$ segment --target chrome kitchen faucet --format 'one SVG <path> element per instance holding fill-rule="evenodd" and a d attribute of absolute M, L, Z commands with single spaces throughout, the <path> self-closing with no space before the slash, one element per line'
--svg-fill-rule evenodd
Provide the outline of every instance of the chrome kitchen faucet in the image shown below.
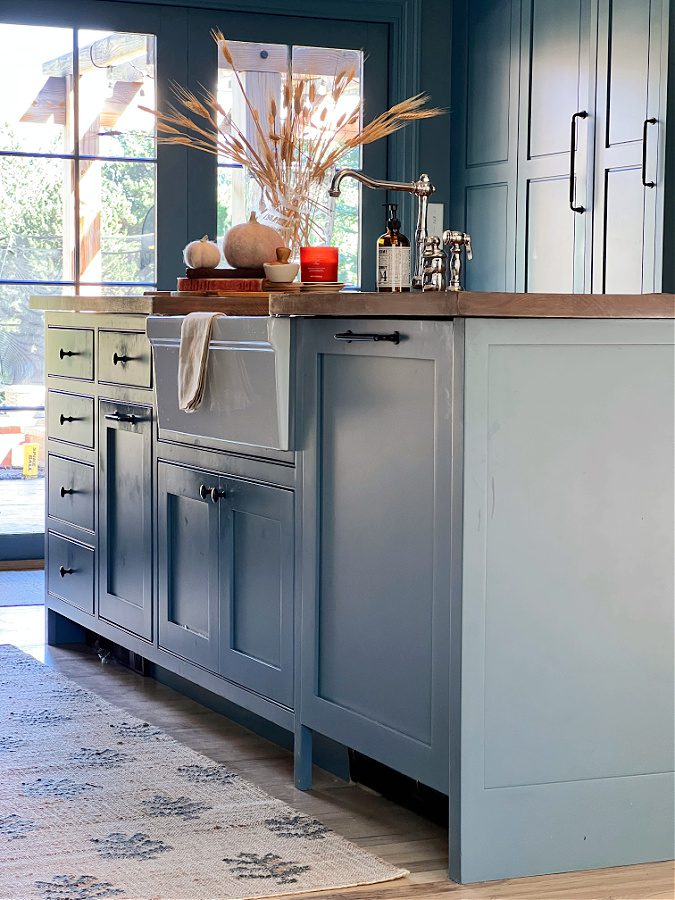
<path fill-rule="evenodd" d="M 428 198 L 435 192 L 435 188 L 431 183 L 428 175 L 422 173 L 416 182 L 408 183 L 374 179 L 366 175 L 361 171 L 349 168 L 345 168 L 337 171 L 333 178 L 328 192 L 331 197 L 340 197 L 340 184 L 344 178 L 351 177 L 370 188 L 406 192 L 412 194 L 417 197 L 417 222 L 415 234 L 416 255 L 412 286 L 418 289 L 423 288 L 424 251 L 428 235 L 427 222 Z"/>

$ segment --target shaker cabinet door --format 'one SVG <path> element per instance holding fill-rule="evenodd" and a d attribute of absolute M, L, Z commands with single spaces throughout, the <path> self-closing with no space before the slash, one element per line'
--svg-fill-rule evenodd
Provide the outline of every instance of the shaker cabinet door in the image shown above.
<path fill-rule="evenodd" d="M 147 640 L 152 639 L 152 409 L 148 407 L 105 400 L 100 402 L 99 483 L 99 616 Z"/>
<path fill-rule="evenodd" d="M 593 147 L 593 117 L 590 108 L 591 0 L 529 0 L 523 3 L 521 51 L 518 174 L 518 230 L 516 272 L 517 290 L 532 292 L 582 292 L 591 288 L 586 270 L 590 265 L 586 244 L 591 232 L 592 200 L 588 161 Z"/>
<path fill-rule="evenodd" d="M 302 723 L 437 789 L 448 791 L 448 682 L 451 552 L 453 382 L 453 323 L 334 319 L 304 322 L 302 335 L 303 429 L 305 436 L 302 601 Z M 401 343 L 381 339 L 395 337 L 398 330 Z"/>
<path fill-rule="evenodd" d="M 229 679 L 289 707 L 293 704 L 293 491 L 237 479 L 224 479 L 225 496 L 220 502 L 223 516 L 220 543 L 221 587 L 223 610 L 221 648 L 221 673 Z"/>
<path fill-rule="evenodd" d="M 660 94 L 662 12 L 663 0 L 600 0 L 598 31 L 598 76 L 596 112 L 595 217 L 593 291 L 599 293 L 633 293 L 661 291 L 659 255 L 661 229 L 657 225 L 657 210 L 663 189 L 662 153 L 665 130 Z"/>
<path fill-rule="evenodd" d="M 220 506 L 212 501 L 212 489 L 222 488 L 222 478 L 208 472 L 160 462 L 158 470 L 159 646 L 213 672 L 217 672 L 219 667 L 220 607 L 219 594 L 218 543 Z"/>

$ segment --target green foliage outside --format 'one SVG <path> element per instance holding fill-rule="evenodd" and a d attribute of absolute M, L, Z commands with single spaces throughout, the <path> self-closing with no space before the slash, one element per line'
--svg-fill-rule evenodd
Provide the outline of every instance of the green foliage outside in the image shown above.
<path fill-rule="evenodd" d="M 64 189 L 69 161 L 20 157 L 3 157 L 0 161 L 0 279 L 44 282 L 73 280 L 70 258 L 64 262 Z M 93 163 L 102 166 L 100 194 L 102 266 L 103 281 L 154 281 L 155 207 L 155 166 L 151 163 Z M 73 289 L 52 285 L 0 285 L 0 384 L 43 383 L 43 318 L 40 312 L 27 309 L 30 294 L 67 292 Z M 129 156 L 147 154 L 147 135 L 124 135 L 119 137 L 120 151 Z M 11 141 L 11 127 L 6 122 L 3 127 L 7 141 Z"/>

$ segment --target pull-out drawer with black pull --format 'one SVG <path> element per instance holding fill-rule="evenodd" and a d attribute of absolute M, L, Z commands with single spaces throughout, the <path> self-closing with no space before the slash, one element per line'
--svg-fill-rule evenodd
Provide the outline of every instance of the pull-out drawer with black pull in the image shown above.
<path fill-rule="evenodd" d="M 89 531 L 94 531 L 94 466 L 50 454 L 48 462 L 48 515 L 62 520 Z"/>
<path fill-rule="evenodd" d="M 49 593 L 66 601 L 92 615 L 94 611 L 94 549 L 50 532 L 48 538 L 48 569 L 47 576 Z"/>
<path fill-rule="evenodd" d="M 135 332 L 125 332 L 100 329 L 98 333 L 99 363 L 98 381 L 102 382 L 144 388 L 151 388 L 151 348 L 145 333 Z"/>
<path fill-rule="evenodd" d="M 50 325 L 47 329 L 45 350 L 47 374 L 55 376 L 92 381 L 94 377 L 94 329 L 70 328 L 64 328 Z"/>
<path fill-rule="evenodd" d="M 50 438 L 91 448 L 94 446 L 94 418 L 95 414 L 93 398 L 79 395 L 49 390 L 48 395 L 48 434 Z"/>

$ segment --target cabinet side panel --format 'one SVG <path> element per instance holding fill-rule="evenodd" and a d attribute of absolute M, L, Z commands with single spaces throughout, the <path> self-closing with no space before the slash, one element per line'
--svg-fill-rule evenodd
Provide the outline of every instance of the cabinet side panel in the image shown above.
<path fill-rule="evenodd" d="M 672 681 L 667 675 L 673 652 L 673 347 L 659 346 L 548 345 L 544 346 L 491 346 L 488 361 L 487 477 L 489 497 L 486 568 L 485 788 L 664 772 L 672 767 Z"/>
<path fill-rule="evenodd" d="M 429 360 L 333 355 L 322 356 L 320 423 L 322 442 L 320 466 L 320 539 L 322 550 L 319 621 L 319 695 L 342 707 L 352 710 L 423 742 L 431 741 L 432 677 L 432 627 L 434 584 L 434 461 L 435 363 Z"/>
<path fill-rule="evenodd" d="M 466 320 L 463 593 L 462 626 L 461 879 L 476 881 L 671 859 L 675 835 L 673 796 L 673 714 L 674 702 L 673 596 L 675 385 L 675 326 L 671 321 Z"/>

